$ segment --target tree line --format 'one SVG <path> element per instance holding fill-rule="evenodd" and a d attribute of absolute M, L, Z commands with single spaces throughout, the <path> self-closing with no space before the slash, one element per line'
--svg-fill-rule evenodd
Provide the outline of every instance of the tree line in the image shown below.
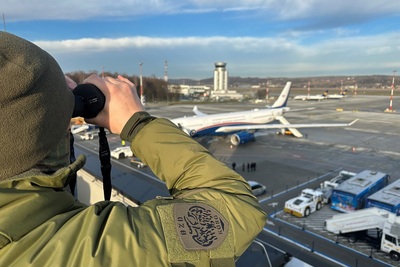
<path fill-rule="evenodd" d="M 147 101 L 151 102 L 164 101 L 177 101 L 181 98 L 181 94 L 168 92 L 168 84 L 164 80 L 154 77 L 142 77 L 143 85 L 143 91 Z M 92 74 L 96 74 L 103 77 L 109 76 L 110 77 L 117 78 L 118 75 L 121 75 L 127 78 L 135 84 L 137 89 L 138 95 L 140 95 L 140 77 L 132 75 L 123 74 L 106 72 L 102 73 L 98 73 L 97 71 L 93 71 L 88 73 L 83 71 L 78 71 L 74 72 L 70 72 L 65 74 L 75 81 L 77 84 L 81 84 L 84 80 Z"/>

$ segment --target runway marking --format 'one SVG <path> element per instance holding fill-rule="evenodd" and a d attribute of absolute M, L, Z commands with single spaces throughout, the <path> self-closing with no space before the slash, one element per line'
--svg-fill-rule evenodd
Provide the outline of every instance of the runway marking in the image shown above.
<path fill-rule="evenodd" d="M 400 156 L 400 153 L 399 152 L 387 151 L 381 151 L 383 150 L 379 151 L 379 153 L 387 154 L 392 155 Z"/>
<path fill-rule="evenodd" d="M 380 131 L 368 129 L 352 128 L 345 128 L 345 130 L 354 131 L 369 133 L 380 134 L 384 134 Z M 385 135 L 400 136 L 400 134 L 391 132 L 386 132 L 384 133 Z"/>

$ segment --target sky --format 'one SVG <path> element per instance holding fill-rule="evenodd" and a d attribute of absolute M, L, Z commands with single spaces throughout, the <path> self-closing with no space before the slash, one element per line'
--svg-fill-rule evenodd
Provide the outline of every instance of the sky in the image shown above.
<path fill-rule="evenodd" d="M 33 42 L 51 54 L 59 63 L 64 72 L 85 71 L 106 71 L 139 76 L 142 62 L 142 76 L 164 77 L 166 61 L 168 78 L 204 79 L 213 77 L 215 62 L 225 62 L 229 76 L 269 78 L 267 77 L 309 77 L 331 75 L 391 75 L 400 69 L 400 2 L 383 0 L 200 0 L 119 0 L 109 1 L 87 0 L 0 0 L 1 29 Z"/>

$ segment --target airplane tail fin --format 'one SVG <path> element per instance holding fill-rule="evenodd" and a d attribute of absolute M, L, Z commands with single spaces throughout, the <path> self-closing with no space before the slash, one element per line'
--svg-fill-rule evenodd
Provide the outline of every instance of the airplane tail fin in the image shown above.
<path fill-rule="evenodd" d="M 287 103 L 290 92 L 292 82 L 287 82 L 284 88 L 278 98 L 275 102 L 271 107 L 274 108 L 285 107 Z"/>

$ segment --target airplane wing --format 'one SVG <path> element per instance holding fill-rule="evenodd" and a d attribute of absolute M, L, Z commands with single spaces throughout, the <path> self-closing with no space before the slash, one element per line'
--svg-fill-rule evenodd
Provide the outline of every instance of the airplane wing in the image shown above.
<path fill-rule="evenodd" d="M 353 125 L 358 119 L 346 124 L 347 123 L 334 123 L 328 124 L 330 123 L 314 124 L 274 124 L 252 125 L 231 126 L 227 126 L 221 127 L 216 130 L 216 132 L 226 132 L 239 131 L 244 130 L 242 131 L 251 130 L 272 129 L 293 128 L 305 128 L 326 127 L 347 127 Z"/>
<path fill-rule="evenodd" d="M 307 111 L 314 110 L 317 108 L 313 107 L 309 107 L 307 108 L 293 109 L 285 110 L 285 112 L 292 112 Z"/>
<path fill-rule="evenodd" d="M 209 114 L 204 113 L 199 110 L 198 110 L 197 106 L 198 105 L 194 106 L 193 111 L 197 116 L 204 116 Z"/>

